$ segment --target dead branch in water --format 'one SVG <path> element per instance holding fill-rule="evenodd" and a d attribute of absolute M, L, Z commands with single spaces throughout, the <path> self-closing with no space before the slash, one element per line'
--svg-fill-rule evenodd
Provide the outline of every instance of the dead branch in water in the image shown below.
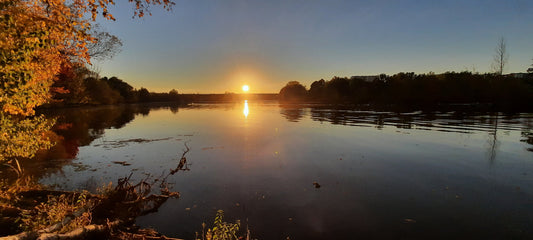
<path fill-rule="evenodd" d="M 169 238 L 157 233 L 142 229 L 131 230 L 135 218 L 154 212 L 170 198 L 178 198 L 180 194 L 169 189 L 168 177 L 180 171 L 189 171 L 186 160 L 186 154 L 190 151 L 189 147 L 185 143 L 185 149 L 176 168 L 158 178 L 154 178 L 150 173 L 137 182 L 132 180 L 133 172 L 123 178 L 118 179 L 117 186 L 104 195 L 94 195 L 87 193 L 70 192 L 39 189 L 19 191 L 13 198 L 23 198 L 37 196 L 41 203 L 40 208 L 55 207 L 59 199 L 73 199 L 85 194 L 88 200 L 83 207 L 66 206 L 75 209 L 57 222 L 47 222 L 38 226 L 30 224 L 35 228 L 15 235 L 0 237 L 0 240 L 28 240 L 75 239 L 98 238 L 129 239 L 163 239 L 178 240 L 174 238 Z M 11 210 L 20 214 L 36 213 L 34 206 L 29 206 L 31 210 L 27 210 L 14 205 L 13 209 L 4 207 L 5 211 Z M 80 224 L 79 218 L 90 216 L 89 221 Z M 64 228 L 69 224 L 74 227 Z M 157 192 L 154 186 L 158 186 Z M 60 232 L 65 230 L 69 232 Z"/>
<path fill-rule="evenodd" d="M 184 150 L 180 158 L 180 160 L 177 167 L 175 169 L 171 169 L 170 174 L 170 175 L 174 175 L 177 172 L 181 170 L 189 170 L 186 161 L 187 161 L 185 156 L 190 150 L 190 149 L 187 144 L 187 142 L 184 143 L 186 150 Z M 168 175 L 167 176 L 168 178 Z M 166 177 L 165 178 L 166 180 Z"/>

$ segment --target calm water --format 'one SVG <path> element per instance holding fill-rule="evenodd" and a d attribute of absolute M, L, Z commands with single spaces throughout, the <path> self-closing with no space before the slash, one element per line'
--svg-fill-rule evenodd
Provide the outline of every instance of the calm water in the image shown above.
<path fill-rule="evenodd" d="M 66 189 L 92 189 L 127 175 L 132 171 L 137 178 L 144 177 L 143 173 L 160 174 L 165 170 L 175 167 L 187 142 L 191 150 L 187 155 L 190 171 L 180 172 L 169 179 L 182 198 L 167 201 L 157 212 L 137 219 L 137 225 L 152 227 L 169 236 L 193 239 L 195 231 L 201 231 L 202 222 L 212 223 L 217 208 L 225 211 L 227 222 L 239 219 L 250 228 L 253 238 L 264 239 L 425 239 L 447 238 L 502 239 L 533 239 L 533 114 L 434 112 L 414 112 L 404 113 L 365 111 L 310 105 L 301 106 L 248 102 L 247 103 L 194 105 L 184 108 L 158 107 L 154 108 L 137 106 L 70 109 L 47 113 L 51 116 L 60 116 L 55 130 L 62 139 L 60 144 L 29 165 L 42 182 Z M 124 166 L 112 161 L 124 161 L 132 165 Z M 322 186 L 315 189 L 313 182 Z"/>

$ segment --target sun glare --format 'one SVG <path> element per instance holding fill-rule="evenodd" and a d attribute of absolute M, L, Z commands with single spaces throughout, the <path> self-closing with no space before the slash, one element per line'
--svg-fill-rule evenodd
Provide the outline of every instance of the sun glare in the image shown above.
<path fill-rule="evenodd" d="M 243 113 L 245 117 L 246 119 L 249 113 L 248 103 L 246 99 L 244 102 L 244 106 Z"/>
<path fill-rule="evenodd" d="M 249 90 L 249 86 L 248 85 L 244 85 L 243 84 L 242 89 L 244 92 L 248 92 Z"/>

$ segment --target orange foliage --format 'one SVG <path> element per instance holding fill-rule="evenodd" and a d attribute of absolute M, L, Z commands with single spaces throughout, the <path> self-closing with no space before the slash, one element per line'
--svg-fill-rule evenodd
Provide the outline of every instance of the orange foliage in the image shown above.
<path fill-rule="evenodd" d="M 4 113 L 22 115 L 33 115 L 35 107 L 45 103 L 50 99 L 50 88 L 60 70 L 61 66 L 67 64 L 81 64 L 90 63 L 90 58 L 87 52 L 87 43 L 95 40 L 89 33 L 92 23 L 100 13 L 105 19 L 114 20 L 113 15 L 108 12 L 108 6 L 113 5 L 114 0 L 0 0 L 0 107 Z M 141 17 L 147 12 L 150 5 L 162 5 L 166 9 L 170 8 L 174 3 L 169 0 L 128 0 L 135 5 L 134 17 Z"/>

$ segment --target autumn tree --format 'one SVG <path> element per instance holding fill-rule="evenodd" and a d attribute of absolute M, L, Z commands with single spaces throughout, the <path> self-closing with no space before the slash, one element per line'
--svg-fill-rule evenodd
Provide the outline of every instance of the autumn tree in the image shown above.
<path fill-rule="evenodd" d="M 20 116 L 16 116 L 5 114 L 0 114 L 0 165 L 5 165 L 14 168 L 18 174 L 23 173 L 18 160 L 21 158 L 32 158 L 38 150 L 50 148 L 53 144 L 49 139 L 50 131 L 49 131 L 56 121 L 47 119 L 43 116 L 28 118 L 21 118 Z"/>
<path fill-rule="evenodd" d="M 0 106 L 3 112 L 21 115 L 32 115 L 35 107 L 47 102 L 50 98 L 50 88 L 63 64 L 75 63 L 80 64 L 90 63 L 90 54 L 88 50 L 89 44 L 95 44 L 96 39 L 91 30 L 98 14 L 109 20 L 114 20 L 113 15 L 108 12 L 108 7 L 115 4 L 113 0 L 102 0 L 98 1 L 82 0 L 0 0 L 0 63 Z M 128 0 L 134 7 L 133 17 L 143 17 L 146 13 L 150 13 L 149 8 L 153 5 L 161 5 L 166 9 L 170 9 L 174 3 L 170 0 Z"/>
<path fill-rule="evenodd" d="M 51 91 L 62 91 L 62 87 L 52 88 L 53 83 L 61 76 L 61 69 L 65 70 L 62 76 L 67 77 L 75 67 L 90 64 L 91 56 L 105 56 L 106 53 L 90 52 L 90 49 L 94 50 L 101 49 L 98 44 L 98 39 L 108 39 L 101 42 L 119 43 L 109 34 L 98 35 L 94 30 L 94 22 L 99 15 L 109 20 L 114 20 L 113 15 L 108 11 L 108 7 L 115 4 L 114 0 L 0 0 L 0 164 L 16 162 L 19 167 L 18 159 L 32 157 L 39 149 L 51 147 L 52 143 L 46 136 L 54 122 L 41 116 L 34 116 L 34 108 L 47 102 L 51 99 Z M 146 13 L 150 14 L 150 6 L 159 5 L 166 9 L 170 9 L 174 3 L 170 0 L 128 0 L 134 7 L 133 17 L 143 17 Z"/>
<path fill-rule="evenodd" d="M 89 102 L 89 98 L 86 91 L 86 87 L 84 83 L 84 79 L 88 77 L 90 71 L 85 67 L 78 64 L 63 64 L 51 88 L 53 103 L 72 104 L 83 104 Z"/>

